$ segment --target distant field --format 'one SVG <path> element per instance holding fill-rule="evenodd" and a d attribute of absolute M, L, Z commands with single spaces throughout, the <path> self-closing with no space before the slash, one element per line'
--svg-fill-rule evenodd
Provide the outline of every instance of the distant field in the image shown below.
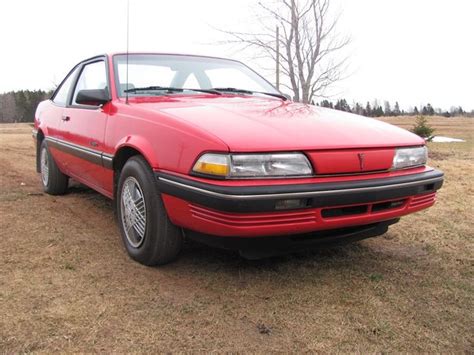
<path fill-rule="evenodd" d="M 430 143 L 430 164 L 446 171 L 446 181 L 435 206 L 429 210 L 405 217 L 384 236 L 333 249 L 273 258 L 255 262 L 246 261 L 235 254 L 196 244 L 187 244 L 178 262 L 159 268 L 148 268 L 131 261 L 122 247 L 111 204 L 107 199 L 82 186 L 74 185 L 65 197 L 43 195 L 34 165 L 34 151 L 29 126 L 25 124 L 3 124 L 0 129 L 0 353 L 39 352 L 144 352 L 198 350 L 204 351 L 293 352 L 313 351 L 326 352 L 474 352 L 474 178 L 474 120 L 461 118 L 429 118 L 437 134 L 466 139 L 465 143 Z M 414 118 L 389 118 L 384 120 L 406 128 L 413 127 Z"/>

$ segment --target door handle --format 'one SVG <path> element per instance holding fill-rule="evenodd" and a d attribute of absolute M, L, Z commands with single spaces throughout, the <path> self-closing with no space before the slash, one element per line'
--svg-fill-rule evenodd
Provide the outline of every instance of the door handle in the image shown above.
<path fill-rule="evenodd" d="M 70 116 L 65 115 L 63 116 L 62 117 L 62 121 L 69 121 L 70 120 Z"/>

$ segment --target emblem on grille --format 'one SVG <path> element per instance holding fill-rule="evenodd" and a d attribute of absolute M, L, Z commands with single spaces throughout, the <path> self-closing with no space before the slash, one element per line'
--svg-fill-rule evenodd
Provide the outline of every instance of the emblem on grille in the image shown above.
<path fill-rule="evenodd" d="M 358 153 L 359 163 L 361 172 L 363 169 L 364 171 L 365 163 L 365 154 L 362 153 Z"/>

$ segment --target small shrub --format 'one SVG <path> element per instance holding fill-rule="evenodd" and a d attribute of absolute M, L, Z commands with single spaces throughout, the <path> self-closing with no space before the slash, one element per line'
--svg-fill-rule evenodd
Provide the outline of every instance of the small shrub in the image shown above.
<path fill-rule="evenodd" d="M 422 116 L 418 116 L 415 122 L 415 126 L 413 127 L 412 132 L 423 138 L 428 138 L 432 136 L 435 130 L 428 124 L 428 120 L 426 117 Z"/>
<path fill-rule="evenodd" d="M 374 274 L 370 274 L 369 277 L 370 280 L 376 282 L 382 281 L 383 279 L 383 275 L 376 273 Z"/>

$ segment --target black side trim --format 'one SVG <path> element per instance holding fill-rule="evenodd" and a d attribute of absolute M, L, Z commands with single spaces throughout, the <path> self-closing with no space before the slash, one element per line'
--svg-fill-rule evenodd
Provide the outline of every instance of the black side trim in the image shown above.
<path fill-rule="evenodd" d="M 114 157 L 115 156 L 103 153 L 102 154 L 102 163 L 105 168 L 112 170 L 113 168 L 113 159 Z"/>
<path fill-rule="evenodd" d="M 218 210 L 234 212 L 256 212 L 275 211 L 276 202 L 289 199 L 307 199 L 305 205 L 309 207 L 325 207 L 349 204 L 360 204 L 399 198 L 436 191 L 443 185 L 443 172 L 436 170 L 427 172 L 384 179 L 356 180 L 348 182 L 329 183 L 281 185 L 234 187 L 226 187 L 203 183 L 168 174 L 156 173 L 158 186 L 162 192 L 205 206 Z"/>
<path fill-rule="evenodd" d="M 69 154 L 70 154 L 85 160 L 94 164 L 102 166 L 108 169 L 112 169 L 113 165 L 113 156 L 106 154 L 102 152 L 83 147 L 72 143 L 66 142 L 55 138 L 47 137 L 46 136 L 46 140 L 50 146 Z"/>

